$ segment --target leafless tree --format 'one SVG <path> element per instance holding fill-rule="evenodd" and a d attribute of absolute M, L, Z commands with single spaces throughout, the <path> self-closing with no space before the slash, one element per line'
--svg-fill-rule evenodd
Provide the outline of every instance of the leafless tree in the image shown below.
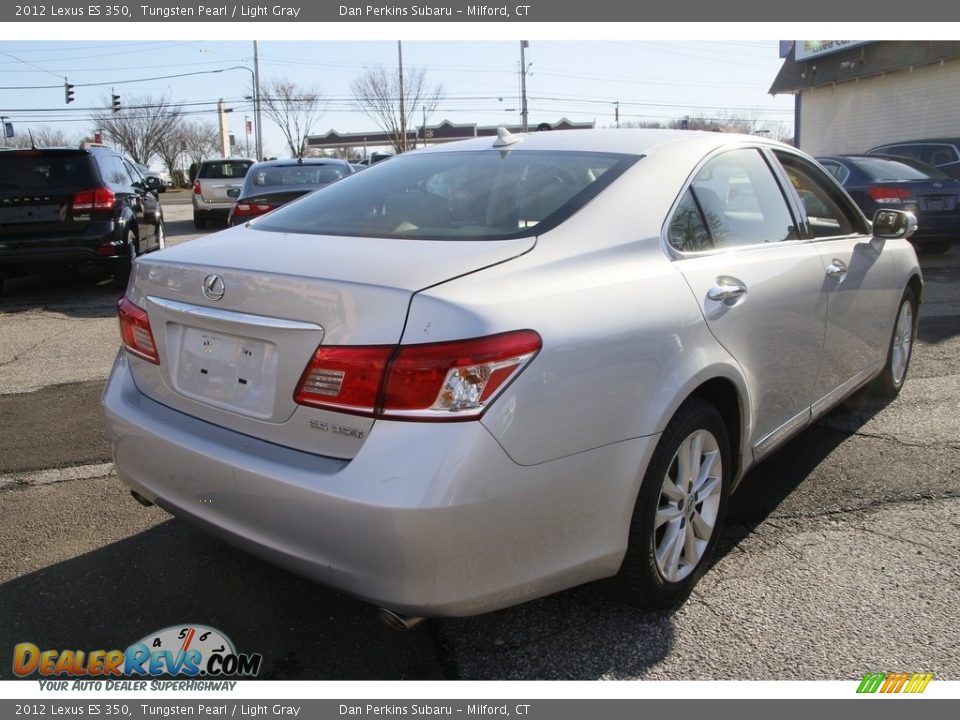
<path fill-rule="evenodd" d="M 160 145 L 166 135 L 177 132 L 183 117 L 182 108 L 171 103 L 167 96 L 156 99 L 150 96 L 124 98 L 122 108 L 115 113 L 109 106 L 103 111 L 95 113 L 92 118 L 97 128 L 103 131 L 105 139 L 124 151 L 136 162 L 147 164 L 152 156 L 157 154 Z"/>
<path fill-rule="evenodd" d="M 373 120 L 376 125 L 387 134 L 396 153 L 403 152 L 409 146 L 402 130 L 416 126 L 416 118 L 424 117 L 423 123 L 434 112 L 443 94 L 442 85 L 430 85 L 427 81 L 426 70 L 422 68 L 405 69 L 403 80 L 404 118 L 400 112 L 400 81 L 397 73 L 382 66 L 368 67 L 362 75 L 350 82 L 356 104 L 361 111 Z"/>
<path fill-rule="evenodd" d="M 22 148 L 39 147 L 78 147 L 83 138 L 80 134 L 67 133 L 60 129 L 52 129 L 48 127 L 18 129 L 15 137 L 6 139 L 4 143 L 0 143 L 8 147 Z"/>
<path fill-rule="evenodd" d="M 261 92 L 262 111 L 279 127 L 285 138 L 292 157 L 299 157 L 303 155 L 305 142 L 315 123 L 323 113 L 325 104 L 317 88 L 301 88 L 289 81 L 281 78 L 272 78 Z"/>
<path fill-rule="evenodd" d="M 167 133 L 161 138 L 155 154 L 160 158 L 167 170 L 172 179 L 186 149 L 186 131 L 187 122 L 181 121 L 175 130 Z"/>
<path fill-rule="evenodd" d="M 219 133 L 216 125 L 212 122 L 192 121 L 185 121 L 181 127 L 181 135 L 183 142 L 183 149 L 191 163 L 198 164 L 205 159 L 219 154 Z"/>

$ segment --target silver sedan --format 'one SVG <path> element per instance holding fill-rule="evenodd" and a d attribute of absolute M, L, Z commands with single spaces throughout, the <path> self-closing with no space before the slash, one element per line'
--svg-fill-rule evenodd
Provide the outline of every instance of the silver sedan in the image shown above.
<path fill-rule="evenodd" d="M 890 398 L 905 382 L 922 291 L 921 272 L 908 238 L 917 225 L 908 213 L 882 209 L 871 223 L 823 168 L 792 147 L 755 137 L 684 131 L 595 130 L 513 135 L 442 145 L 396 157 L 241 226 L 139 259 L 119 311 L 123 344 L 103 398 L 118 475 L 141 502 L 151 503 L 278 564 L 381 606 L 401 626 L 417 617 L 478 614 L 619 573 L 626 593 L 653 608 L 681 603 L 708 565 L 731 493 L 751 466 L 863 385 Z"/>

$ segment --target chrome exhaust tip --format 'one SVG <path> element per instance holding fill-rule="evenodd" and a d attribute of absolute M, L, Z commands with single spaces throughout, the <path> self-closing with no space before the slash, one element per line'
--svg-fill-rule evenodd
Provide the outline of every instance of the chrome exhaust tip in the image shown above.
<path fill-rule="evenodd" d="M 145 498 L 141 495 L 135 491 L 131 491 L 132 497 L 139 503 L 145 507 L 149 507 L 153 506 L 153 503 Z"/>
<path fill-rule="evenodd" d="M 422 622 L 426 619 L 422 617 L 407 617 L 385 608 L 378 608 L 378 616 L 380 620 L 393 629 L 403 632 L 408 631 Z"/>

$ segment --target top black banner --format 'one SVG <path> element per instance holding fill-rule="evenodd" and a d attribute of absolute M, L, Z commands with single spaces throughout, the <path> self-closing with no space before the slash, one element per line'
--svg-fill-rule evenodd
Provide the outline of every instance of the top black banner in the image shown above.
<path fill-rule="evenodd" d="M 960 3 L 944 3 L 940 0 L 914 0 L 907 6 L 895 0 L 874 0 L 865 14 L 866 3 L 807 0 L 801 4 L 772 3 L 768 0 L 727 0 L 723 2 L 692 0 L 681 3 L 625 3 L 621 0 L 513 0 L 503 4 L 479 4 L 463 1 L 352 3 L 343 4 L 287 2 L 259 4 L 210 1 L 204 4 L 185 0 L 154 0 L 148 3 L 109 4 L 95 1 L 67 1 L 27 4 L 4 4 L 0 9 L 0 22 L 406 22 L 790 22 L 860 22 L 873 20 L 941 23 L 960 20 Z"/>

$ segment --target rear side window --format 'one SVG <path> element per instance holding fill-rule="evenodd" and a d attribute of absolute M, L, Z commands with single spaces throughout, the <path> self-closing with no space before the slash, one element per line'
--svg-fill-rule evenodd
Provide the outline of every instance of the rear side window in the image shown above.
<path fill-rule="evenodd" d="M 797 234 L 785 197 L 765 160 L 757 149 L 740 149 L 724 153 L 708 161 L 698 173 L 678 205 L 668 230 L 668 236 L 672 245 L 680 251 L 698 251 L 764 243 L 772 243 L 796 238 Z"/>
<path fill-rule="evenodd" d="M 214 162 L 206 162 L 201 165 L 198 175 L 199 179 L 216 179 L 243 178 L 254 163 L 251 161 L 241 161 L 226 160 Z"/>
<path fill-rule="evenodd" d="M 0 193 L 43 192 L 62 189 L 82 189 L 90 187 L 94 184 L 90 168 L 90 157 L 86 154 L 71 156 L 57 156 L 51 155 L 29 156 L 6 154 L 0 154 Z"/>
<path fill-rule="evenodd" d="M 398 237 L 422 239 L 501 239 L 540 234 L 566 220 L 637 160 L 638 156 L 603 153 L 511 150 L 503 153 L 492 149 L 472 152 L 441 152 L 405 155 L 374 166 L 286 206 L 252 223 L 253 228 L 282 232 L 373 237 Z"/>

